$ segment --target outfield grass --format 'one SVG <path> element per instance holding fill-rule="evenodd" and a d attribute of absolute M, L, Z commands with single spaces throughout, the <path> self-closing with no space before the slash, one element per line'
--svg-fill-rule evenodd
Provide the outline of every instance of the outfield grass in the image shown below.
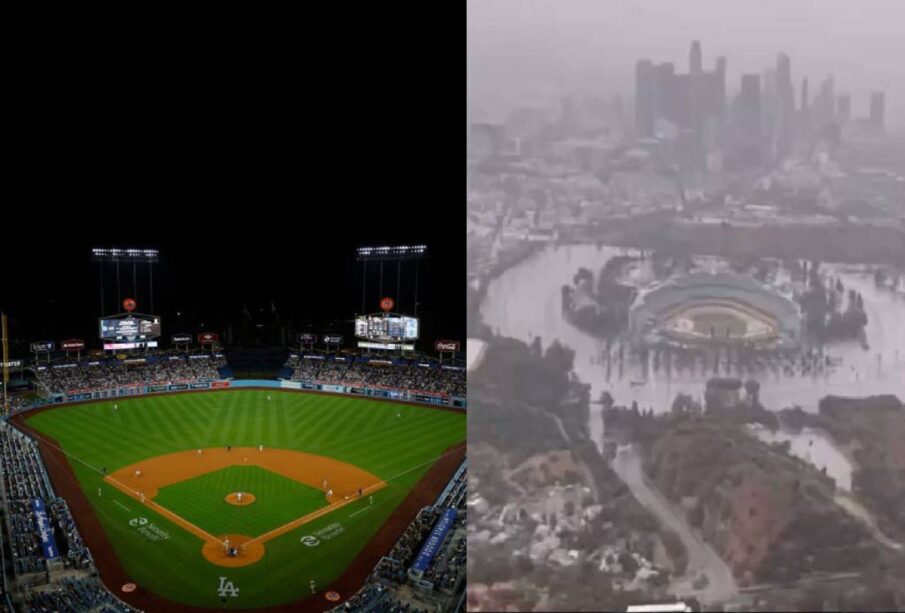
<path fill-rule="evenodd" d="M 310 593 L 310 579 L 321 589 L 337 578 L 444 450 L 465 439 L 466 414 L 339 396 L 253 390 L 241 390 L 117 399 L 118 410 L 113 410 L 113 400 L 58 408 L 29 417 L 28 424 L 58 441 L 70 458 L 70 462 L 128 574 L 141 586 L 173 600 L 201 606 L 220 607 L 219 578 L 225 576 L 240 589 L 238 597 L 228 599 L 228 608 L 268 606 L 288 602 Z M 228 569 L 208 563 L 201 555 L 201 540 L 102 481 L 101 467 L 110 472 L 144 459 L 183 450 L 231 445 L 254 447 L 260 444 L 327 456 L 361 467 L 387 481 L 389 485 L 375 494 L 373 507 L 364 498 L 266 543 L 266 557 L 255 565 Z M 315 490 L 254 467 L 233 467 L 163 488 L 155 501 L 213 531 L 253 535 L 266 531 L 258 526 L 283 525 L 282 516 L 298 517 L 278 502 L 288 495 L 300 501 L 308 494 L 291 488 Z M 268 494 L 248 507 L 233 507 L 223 502 L 224 494 L 241 489 Z M 130 519 L 145 517 L 158 531 L 156 540 L 129 523 Z M 304 546 L 299 539 L 308 534 L 318 538 L 315 546 Z M 325 501 L 313 497 L 311 511 Z M 247 529 L 241 515 L 249 509 Z M 104 495 L 98 498 L 97 487 L 103 487 Z"/>
<path fill-rule="evenodd" d="M 213 535 L 242 534 L 249 536 L 258 536 L 327 505 L 324 492 L 256 466 L 234 466 L 162 488 L 154 501 Z M 246 506 L 238 506 L 227 503 L 224 498 L 225 494 L 241 491 L 254 493 L 256 502 Z"/>

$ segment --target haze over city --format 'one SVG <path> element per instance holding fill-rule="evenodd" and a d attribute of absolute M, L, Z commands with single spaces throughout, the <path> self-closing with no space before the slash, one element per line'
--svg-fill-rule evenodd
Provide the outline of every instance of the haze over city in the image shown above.
<path fill-rule="evenodd" d="M 469 0 L 467 6 L 467 78 L 469 109 L 475 120 L 497 120 L 516 103 L 548 101 L 573 92 L 607 95 L 632 93 L 635 61 L 641 58 L 676 62 L 677 67 L 686 68 L 689 41 L 701 40 L 705 65 L 710 65 L 717 56 L 727 56 L 727 81 L 730 92 L 737 92 L 741 73 L 761 71 L 772 65 L 780 51 L 791 57 L 793 78 L 796 85 L 806 76 L 814 83 L 833 74 L 838 90 L 851 93 L 853 117 L 867 116 L 871 90 L 886 91 L 888 128 L 893 131 L 905 133 L 905 37 L 900 32 L 905 19 L 905 4 L 896 0 L 867 0 L 859 3 L 846 0 L 765 0 L 757 3 L 740 0 L 684 0 L 676 3 L 659 0 L 497 0 L 493 1 Z"/>

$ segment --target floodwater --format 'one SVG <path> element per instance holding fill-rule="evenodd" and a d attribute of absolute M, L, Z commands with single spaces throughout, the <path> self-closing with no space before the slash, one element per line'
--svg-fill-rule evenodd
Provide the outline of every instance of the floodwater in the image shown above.
<path fill-rule="evenodd" d="M 548 246 L 499 276 L 490 284 L 481 311 L 484 320 L 496 333 L 528 342 L 539 335 L 545 348 L 557 339 L 576 352 L 574 369 L 579 379 L 591 385 L 592 400 L 607 390 L 618 404 L 629 406 L 634 401 L 642 408 L 662 412 L 668 411 L 676 395 L 682 392 L 702 401 L 705 382 L 714 375 L 701 369 L 653 373 L 646 379 L 641 366 L 629 359 L 628 346 L 624 348 L 625 361 L 621 369 L 615 358 L 619 349 L 618 338 L 610 347 L 609 369 L 605 358 L 607 343 L 574 327 L 563 319 L 561 304 L 561 286 L 571 284 L 578 267 L 588 268 L 596 274 L 611 257 L 632 252 L 621 248 L 590 245 Z M 768 409 L 776 410 L 797 405 L 807 411 L 816 412 L 819 400 L 828 394 L 858 397 L 875 394 L 895 394 L 905 400 L 905 295 L 875 288 L 872 274 L 860 267 L 822 263 L 820 271 L 839 277 L 845 288 L 861 292 L 868 317 L 866 329 L 867 350 L 857 341 L 826 346 L 827 355 L 838 362 L 834 372 L 814 375 L 788 375 L 770 370 L 757 377 L 761 383 L 760 400 Z M 594 441 L 601 445 L 602 425 L 599 405 L 592 405 L 590 426 Z"/>
<path fill-rule="evenodd" d="M 832 439 L 825 433 L 819 430 L 810 428 L 803 428 L 799 434 L 784 430 L 773 431 L 758 424 L 749 424 L 746 428 L 761 441 L 768 443 L 781 443 L 786 441 L 790 442 L 790 453 L 812 464 L 818 469 L 826 469 L 826 474 L 835 480 L 837 488 L 851 492 L 853 467 L 848 459 L 833 443 Z"/>

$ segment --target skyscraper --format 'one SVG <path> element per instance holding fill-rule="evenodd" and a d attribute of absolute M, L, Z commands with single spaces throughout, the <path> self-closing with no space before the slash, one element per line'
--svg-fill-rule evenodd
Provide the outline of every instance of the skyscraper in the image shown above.
<path fill-rule="evenodd" d="M 743 74 L 742 79 L 739 105 L 739 124 L 744 139 L 750 143 L 759 141 L 761 136 L 762 116 L 761 79 L 760 74 Z"/>
<path fill-rule="evenodd" d="M 691 75 L 700 75 L 703 71 L 703 64 L 701 44 L 698 40 L 692 42 L 690 53 L 690 66 L 689 71 Z"/>
<path fill-rule="evenodd" d="M 795 108 L 794 99 L 794 88 L 791 75 L 791 61 L 788 55 L 780 53 L 777 58 L 775 80 L 776 95 L 779 106 L 777 114 L 777 155 L 784 155 L 789 152 L 793 139 L 794 112 Z"/>
<path fill-rule="evenodd" d="M 637 61 L 636 68 L 635 101 L 635 124 L 637 136 L 641 138 L 652 136 L 654 132 L 655 76 L 653 65 L 650 60 L 645 59 Z"/>
<path fill-rule="evenodd" d="M 849 122 L 851 118 L 851 98 L 849 94 L 840 94 L 837 99 L 837 110 L 836 115 L 840 123 L 844 124 Z"/>
<path fill-rule="evenodd" d="M 885 93 L 881 91 L 876 91 L 871 93 L 870 112 L 870 125 L 877 130 L 881 131 L 884 129 L 885 119 Z"/>

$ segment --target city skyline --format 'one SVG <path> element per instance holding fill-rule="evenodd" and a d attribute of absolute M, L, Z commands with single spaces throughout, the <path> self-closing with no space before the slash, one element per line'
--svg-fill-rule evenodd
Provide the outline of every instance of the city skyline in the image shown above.
<path fill-rule="evenodd" d="M 804 77 L 817 84 L 833 75 L 839 93 L 850 96 L 852 119 L 868 117 L 872 92 L 885 91 L 887 128 L 896 133 L 905 133 L 905 68 L 885 58 L 900 57 L 905 51 L 893 26 L 903 9 L 890 2 L 862 2 L 857 10 L 840 2 L 800 3 L 782 9 L 783 19 L 767 19 L 777 13 L 761 3 L 757 10 L 734 3 L 716 3 L 703 0 L 682 3 L 681 8 L 654 1 L 595 3 L 576 1 L 561 3 L 537 2 L 513 3 L 504 1 L 484 5 L 468 2 L 468 101 L 473 111 L 497 119 L 518 103 L 548 101 L 574 92 L 601 95 L 631 94 L 636 60 L 645 58 L 673 63 L 687 73 L 690 41 L 700 40 L 704 70 L 711 68 L 716 57 L 727 56 L 727 94 L 737 93 L 743 73 L 758 73 L 775 64 L 779 53 L 791 58 L 791 78 L 797 94 Z"/>

